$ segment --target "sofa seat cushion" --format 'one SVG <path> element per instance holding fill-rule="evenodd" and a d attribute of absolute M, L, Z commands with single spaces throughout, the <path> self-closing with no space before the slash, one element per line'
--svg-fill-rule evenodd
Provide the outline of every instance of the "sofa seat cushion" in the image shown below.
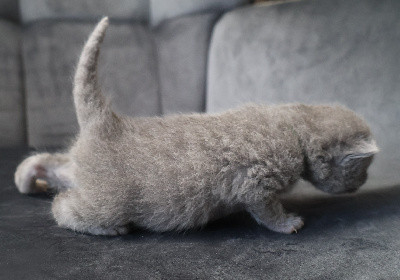
<path fill-rule="evenodd" d="M 0 149 L 0 229 L 1 251 L 0 258 L 0 279 L 71 279 L 77 280 L 100 279 L 314 279 L 399 279 L 400 244 L 398 234 L 400 230 L 400 186 L 382 189 L 379 193 L 371 191 L 353 196 L 332 196 L 320 199 L 285 201 L 285 206 L 306 218 L 306 226 L 297 234 L 286 235 L 272 232 L 261 226 L 247 213 L 237 213 L 211 223 L 200 230 L 193 230 L 182 233 L 171 232 L 162 234 L 135 229 L 131 234 L 117 237 L 93 236 L 58 227 L 51 214 L 51 197 L 40 195 L 21 195 L 14 186 L 13 173 L 17 165 L 29 151 L 18 149 L 8 150 Z"/>

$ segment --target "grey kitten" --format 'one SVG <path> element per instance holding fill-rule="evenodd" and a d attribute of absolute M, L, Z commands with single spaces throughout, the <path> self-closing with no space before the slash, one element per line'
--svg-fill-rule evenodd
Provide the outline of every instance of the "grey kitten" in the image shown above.
<path fill-rule="evenodd" d="M 209 221 L 239 210 L 248 210 L 258 223 L 274 231 L 285 233 L 295 232 L 303 226 L 303 218 L 285 212 L 278 198 L 278 194 L 289 191 L 300 178 L 308 180 L 318 188 L 329 193 L 355 192 L 366 180 L 368 167 L 378 149 L 365 122 L 350 111 L 341 107 L 300 105 L 270 106 L 249 106 L 219 114 L 210 115 L 198 114 L 134 119 L 117 115 L 113 112 L 101 93 L 97 76 L 97 62 L 101 43 L 109 20 L 104 17 L 90 36 L 82 52 L 75 75 L 73 95 L 80 129 L 80 133 L 67 154 L 36 154 L 26 159 L 19 165 L 15 174 L 15 183 L 21 193 L 33 193 L 43 191 L 43 184 L 36 179 L 47 181 L 47 189 L 59 191 L 52 204 L 52 212 L 59 226 L 97 235 L 127 234 L 129 224 L 156 231 L 182 230 L 203 226 Z"/>

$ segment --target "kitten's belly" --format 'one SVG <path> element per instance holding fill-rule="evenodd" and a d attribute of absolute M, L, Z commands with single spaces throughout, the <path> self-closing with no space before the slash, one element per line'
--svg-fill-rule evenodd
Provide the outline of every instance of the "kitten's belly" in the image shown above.
<path fill-rule="evenodd" d="M 245 207 L 242 205 L 238 204 L 236 205 L 230 206 L 222 205 L 213 209 L 209 217 L 209 221 L 214 221 L 227 216 L 231 214 L 239 212 L 245 210 Z"/>
<path fill-rule="evenodd" d="M 242 168 L 228 176 L 223 176 L 223 180 L 218 180 L 215 178 L 205 181 L 204 185 L 199 185 L 195 188 L 192 184 L 185 186 L 166 187 L 162 191 L 159 189 L 155 190 L 150 187 L 142 187 L 142 199 L 137 202 L 141 205 L 139 208 L 141 210 L 137 218 L 134 222 L 141 226 L 157 231 L 184 230 L 191 228 L 201 227 L 210 221 L 216 220 L 223 217 L 245 209 L 238 193 L 243 193 L 243 183 L 247 169 Z M 213 180 L 214 184 L 210 184 Z"/>
<path fill-rule="evenodd" d="M 205 226 L 208 222 L 217 220 L 230 214 L 244 210 L 244 207 L 240 205 L 228 206 L 220 204 L 216 207 L 203 209 L 199 208 L 192 211 L 178 211 L 166 208 L 164 212 L 159 212 L 158 208 L 156 213 L 150 211 L 146 214 L 142 213 L 132 219 L 132 222 L 141 227 L 160 232 L 192 229 L 193 228 L 197 228 Z"/>

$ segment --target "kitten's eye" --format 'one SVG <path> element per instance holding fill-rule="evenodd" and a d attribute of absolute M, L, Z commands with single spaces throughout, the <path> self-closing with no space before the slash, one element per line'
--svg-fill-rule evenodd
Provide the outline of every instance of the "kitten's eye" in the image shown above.
<path fill-rule="evenodd" d="M 325 158 L 326 157 L 320 156 L 318 156 L 317 159 L 319 161 L 322 163 L 326 163 L 327 162 Z"/>
<path fill-rule="evenodd" d="M 322 163 L 327 163 L 331 161 L 332 159 L 332 157 L 329 153 L 325 152 L 322 154 L 317 156 L 317 160 L 321 162 Z"/>
<path fill-rule="evenodd" d="M 352 159 L 351 155 L 347 155 L 340 160 L 340 164 L 343 165 L 347 163 Z"/>

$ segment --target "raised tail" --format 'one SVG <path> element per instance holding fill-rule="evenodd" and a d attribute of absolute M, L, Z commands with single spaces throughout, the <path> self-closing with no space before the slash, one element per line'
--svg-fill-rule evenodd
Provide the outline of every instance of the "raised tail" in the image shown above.
<path fill-rule="evenodd" d="M 74 85 L 73 92 L 74 100 L 79 126 L 82 128 L 92 121 L 98 119 L 100 115 L 104 114 L 105 111 L 109 109 L 103 96 L 98 81 L 97 69 L 98 63 L 98 58 L 100 50 L 100 46 L 103 40 L 108 24 L 108 17 L 104 17 L 97 25 L 89 37 L 81 53 L 74 78 Z"/>

